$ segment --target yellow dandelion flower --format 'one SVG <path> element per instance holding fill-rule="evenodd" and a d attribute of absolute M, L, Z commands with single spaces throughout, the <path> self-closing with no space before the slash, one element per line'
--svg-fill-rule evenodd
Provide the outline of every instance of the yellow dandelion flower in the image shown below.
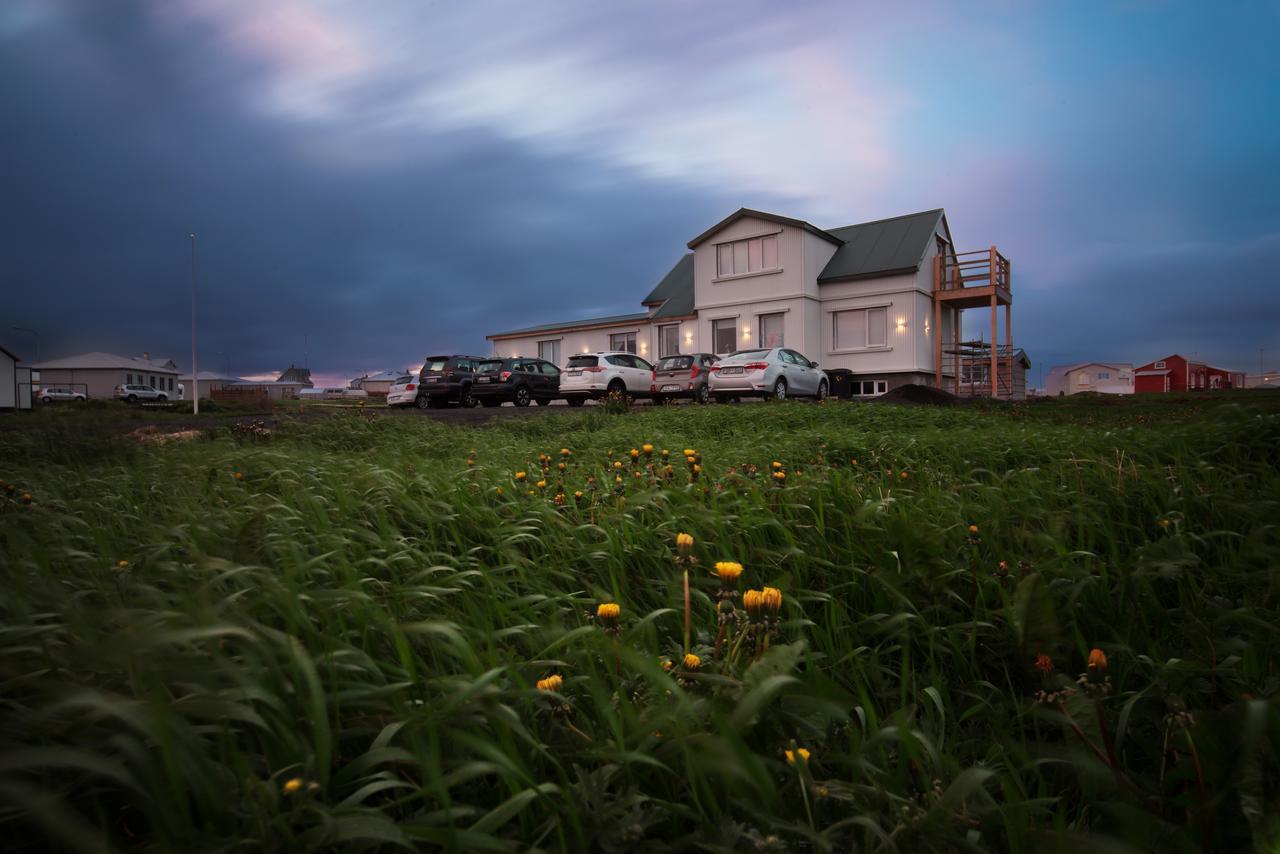
<path fill-rule="evenodd" d="M 615 461 L 614 464 L 614 468 L 619 470 L 623 468 L 623 463 L 620 461 Z"/>
<path fill-rule="evenodd" d="M 736 562 L 723 561 L 715 563 L 715 572 L 723 583 L 732 583 L 737 581 L 743 571 L 743 566 Z"/>
<path fill-rule="evenodd" d="M 282 786 L 282 792 L 287 795 L 296 793 L 302 789 L 304 784 L 302 779 L 297 777 L 287 780 Z"/>
<path fill-rule="evenodd" d="M 700 657 L 692 653 L 686 653 L 683 659 L 683 665 L 685 670 L 692 671 L 696 670 L 700 667 L 701 663 Z"/>
<path fill-rule="evenodd" d="M 780 610 L 783 598 L 782 593 L 779 589 L 770 587 L 764 587 L 761 592 L 761 603 L 763 608 L 768 611 L 776 613 Z"/>
<path fill-rule="evenodd" d="M 677 549 L 683 553 L 691 552 L 694 546 L 694 538 L 689 534 L 681 532 L 677 534 L 676 541 Z"/>
<path fill-rule="evenodd" d="M 908 472 L 904 470 L 900 474 L 900 478 L 903 479 L 907 479 L 909 475 L 908 476 Z"/>
<path fill-rule="evenodd" d="M 523 481 L 526 479 L 527 475 L 525 471 L 517 471 L 515 474 L 515 481 Z"/>
<path fill-rule="evenodd" d="M 692 467 L 693 474 L 699 474 L 702 470 L 700 465 L 695 463 Z"/>
<path fill-rule="evenodd" d="M 979 531 L 979 527 L 975 524 L 970 524 L 968 527 L 968 533 L 976 535 Z"/>
<path fill-rule="evenodd" d="M 30 504 L 33 499 L 31 493 L 27 492 L 23 492 L 20 497 L 20 500 L 25 504 Z"/>
<path fill-rule="evenodd" d="M 781 470 L 773 472 L 772 476 L 776 481 L 780 482 L 785 481 L 787 477 L 787 473 Z"/>
<path fill-rule="evenodd" d="M 665 671 L 669 671 L 673 669 L 674 663 L 669 659 L 663 658 L 661 662 L 662 669 Z"/>
<path fill-rule="evenodd" d="M 129 561 L 122 559 L 117 562 L 117 568 L 122 570 L 127 568 L 129 565 Z"/>
<path fill-rule="evenodd" d="M 243 472 L 237 471 L 234 476 L 237 481 L 243 481 L 244 477 Z"/>
<path fill-rule="evenodd" d="M 773 461 L 770 466 L 775 470 L 779 470 L 783 468 L 783 464 L 779 461 Z"/>
<path fill-rule="evenodd" d="M 544 480 L 540 480 L 535 483 L 535 486 L 539 489 L 543 489 L 547 486 L 547 482 Z"/>
<path fill-rule="evenodd" d="M 691 457 L 696 455 L 696 451 L 694 449 L 690 449 L 686 448 L 683 452 L 684 457 Z"/>
<path fill-rule="evenodd" d="M 629 452 L 630 457 L 634 460 L 638 458 L 641 452 L 636 448 L 632 448 Z"/>
<path fill-rule="evenodd" d="M 558 674 L 554 674 L 543 679 L 537 681 L 536 686 L 538 691 L 547 692 L 558 692 L 561 688 L 563 684 L 563 678 Z"/>
<path fill-rule="evenodd" d="M 762 591 L 753 589 L 749 589 L 743 595 L 743 605 L 749 616 L 754 617 L 758 616 L 763 606 Z"/>
<path fill-rule="evenodd" d="M 494 488 L 495 494 L 500 496 L 504 494 L 504 490 L 500 485 Z"/>
<path fill-rule="evenodd" d="M 669 450 L 664 448 L 661 452 L 661 456 L 665 459 L 669 457 Z"/>
<path fill-rule="evenodd" d="M 610 622 L 618 619 L 620 612 L 620 605 L 613 603 L 601 603 L 597 609 L 597 617 L 603 621 Z"/>
<path fill-rule="evenodd" d="M 788 764 L 794 766 L 797 762 L 797 758 L 802 764 L 807 764 L 810 758 L 811 754 L 809 750 L 805 748 L 798 748 L 794 751 L 786 749 L 785 754 Z"/>
<path fill-rule="evenodd" d="M 584 494 L 582 491 L 575 491 L 574 494 L 575 499 L 579 499 L 583 498 Z"/>
<path fill-rule="evenodd" d="M 654 447 L 652 444 L 646 443 L 642 445 L 642 450 L 646 455 L 650 455 L 653 453 Z"/>

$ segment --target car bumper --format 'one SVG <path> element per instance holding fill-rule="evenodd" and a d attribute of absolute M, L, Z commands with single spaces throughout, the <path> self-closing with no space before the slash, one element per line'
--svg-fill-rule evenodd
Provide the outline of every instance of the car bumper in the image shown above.
<path fill-rule="evenodd" d="M 751 393 L 762 392 L 770 387 L 764 373 L 757 372 L 752 374 L 734 375 L 726 377 L 715 375 L 709 382 L 710 393 Z"/>
<path fill-rule="evenodd" d="M 414 403 L 417 397 L 417 391 L 409 392 L 389 393 L 386 400 L 387 406 L 395 406 L 410 405 Z"/>

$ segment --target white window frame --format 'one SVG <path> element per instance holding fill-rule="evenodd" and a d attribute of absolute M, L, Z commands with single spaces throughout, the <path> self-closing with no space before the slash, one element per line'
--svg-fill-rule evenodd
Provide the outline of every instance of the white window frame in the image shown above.
<path fill-rule="evenodd" d="M 713 282 L 725 281 L 754 276 L 776 274 L 782 271 L 780 252 L 780 242 L 781 230 L 751 235 L 714 244 L 715 275 Z M 764 266 L 765 248 L 765 241 L 772 241 L 774 260 L 773 266 Z M 757 248 L 758 256 L 756 262 L 757 266 L 752 267 L 752 248 Z M 725 271 L 724 254 L 727 250 L 730 270 Z M 738 270 L 739 248 L 742 253 L 743 270 Z M 752 247 L 754 242 L 759 247 Z"/>
<path fill-rule="evenodd" d="M 1166 362 L 1162 360 L 1154 363 L 1154 368 L 1158 370 L 1166 368 Z"/>
<path fill-rule="evenodd" d="M 658 326 L 658 334 L 657 347 L 658 351 L 657 358 L 660 359 L 672 355 L 680 355 L 681 337 L 681 325 L 678 323 L 674 324 L 667 324 Z M 675 349 L 669 352 L 664 352 L 663 343 L 663 333 L 673 331 L 675 342 Z"/>
<path fill-rule="evenodd" d="M 830 353 L 850 353 L 874 351 L 876 352 L 893 350 L 892 346 L 889 342 L 888 327 L 889 310 L 893 303 L 880 304 L 833 310 L 829 312 L 830 317 L 831 347 Z M 862 312 L 864 319 L 864 341 L 870 341 L 870 311 L 879 310 L 883 312 L 884 324 L 884 344 L 842 347 L 839 342 L 838 333 L 839 315 L 851 312 Z"/>
<path fill-rule="evenodd" d="M 632 331 L 616 332 L 610 333 L 609 338 L 610 350 L 616 352 L 625 352 L 634 355 L 638 355 L 638 330 L 630 330 Z M 629 336 L 634 349 L 628 349 L 625 347 L 618 347 L 614 346 L 614 339 L 619 336 Z"/>
<path fill-rule="evenodd" d="M 887 380 L 861 380 L 855 379 L 851 381 L 851 397 L 868 398 L 878 396 L 887 393 Z M 865 383 L 873 383 L 873 391 L 869 393 L 864 390 Z M 857 391 L 852 390 L 856 387 Z"/>
<path fill-rule="evenodd" d="M 542 339 L 537 341 L 537 346 L 538 358 L 548 362 L 559 367 L 560 363 L 561 347 L 562 338 L 557 337 L 550 339 Z M 543 349 L 544 345 L 552 345 L 554 352 L 554 358 L 549 358 L 543 355 Z"/>
<path fill-rule="evenodd" d="M 714 318 L 711 319 L 711 342 L 712 350 L 715 355 L 724 355 L 741 349 L 738 345 L 739 323 L 739 317 L 735 315 L 730 317 Z M 717 324 L 728 323 L 732 324 L 734 346 L 729 351 L 719 351 L 717 348 Z"/>

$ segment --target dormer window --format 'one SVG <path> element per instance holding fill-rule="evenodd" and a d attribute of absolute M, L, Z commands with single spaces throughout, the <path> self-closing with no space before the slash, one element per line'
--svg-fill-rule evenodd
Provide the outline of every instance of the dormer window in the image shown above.
<path fill-rule="evenodd" d="M 1166 369 L 1166 361 L 1158 361 L 1154 363 L 1155 369 Z"/>
<path fill-rule="evenodd" d="M 750 238 L 717 245 L 718 275 L 720 278 L 774 270 L 778 269 L 778 258 L 777 235 Z"/>

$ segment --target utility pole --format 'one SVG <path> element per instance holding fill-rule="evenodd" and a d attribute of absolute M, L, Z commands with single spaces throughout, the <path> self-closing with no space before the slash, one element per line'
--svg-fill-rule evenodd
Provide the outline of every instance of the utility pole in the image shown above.
<path fill-rule="evenodd" d="M 192 387 L 193 414 L 198 415 L 199 394 L 196 341 L 196 269 L 195 265 L 196 251 L 196 233 L 190 233 L 191 249 L 191 313 L 192 335 Z"/>

